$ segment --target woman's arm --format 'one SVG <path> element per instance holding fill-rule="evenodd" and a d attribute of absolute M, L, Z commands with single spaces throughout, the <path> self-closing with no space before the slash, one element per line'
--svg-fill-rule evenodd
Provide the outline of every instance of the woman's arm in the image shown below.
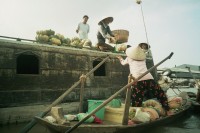
<path fill-rule="evenodd" d="M 128 58 L 127 58 L 124 60 L 121 56 L 117 56 L 117 57 L 122 65 L 127 65 L 128 63 Z"/>

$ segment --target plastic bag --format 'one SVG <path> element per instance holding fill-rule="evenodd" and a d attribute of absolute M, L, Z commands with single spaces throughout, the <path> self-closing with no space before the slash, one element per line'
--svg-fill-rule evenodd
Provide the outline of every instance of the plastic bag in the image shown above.
<path fill-rule="evenodd" d="M 150 114 L 146 112 L 142 112 L 140 108 L 137 108 L 136 110 L 135 117 L 131 120 L 138 123 L 142 123 L 150 121 Z"/>
<path fill-rule="evenodd" d="M 79 121 L 80 121 L 88 115 L 87 113 L 80 113 L 78 114 L 77 115 Z M 92 123 L 94 120 L 94 116 L 89 117 L 87 120 L 83 121 L 86 123 Z"/>

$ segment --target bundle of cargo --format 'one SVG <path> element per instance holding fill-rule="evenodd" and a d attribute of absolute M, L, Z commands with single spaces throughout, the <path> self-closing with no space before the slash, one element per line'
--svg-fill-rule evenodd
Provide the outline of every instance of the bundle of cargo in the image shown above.
<path fill-rule="evenodd" d="M 107 106 L 105 108 L 104 120 L 105 120 L 118 123 L 122 123 L 124 108 L 124 104 L 121 104 L 123 105 L 118 108 L 114 108 L 109 106 Z M 136 107 L 130 107 L 129 112 L 129 117 L 134 117 L 135 115 L 134 111 L 132 111 L 136 109 Z"/>
<path fill-rule="evenodd" d="M 115 35 L 116 43 L 117 44 L 128 42 L 129 32 L 129 31 L 122 29 L 118 29 L 120 30 L 114 30 L 111 32 Z"/>

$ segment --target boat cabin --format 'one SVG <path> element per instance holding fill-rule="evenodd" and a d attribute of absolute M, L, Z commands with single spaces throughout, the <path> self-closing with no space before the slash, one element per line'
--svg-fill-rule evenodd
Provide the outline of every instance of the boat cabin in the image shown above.
<path fill-rule="evenodd" d="M 109 55 L 109 59 L 107 60 L 97 69 L 91 75 L 87 77 L 85 82 L 84 99 L 106 99 L 118 90 L 127 84 L 129 70 L 128 66 L 124 67 L 120 63 L 116 57 L 117 55 L 126 56 L 124 53 L 100 52 L 102 51 L 60 46 L 56 46 L 45 44 L 39 44 L 35 42 L 17 40 L 5 39 L 0 39 L 0 107 L 8 107 L 39 104 L 50 103 L 56 99 L 64 92 L 68 89 L 76 82 L 77 82 L 82 74 L 86 74 L 89 72 L 104 59 Z M 65 99 L 63 102 L 79 101 L 80 97 L 80 86 L 79 86 L 71 92 Z M 147 59 L 147 67 L 149 68 L 154 65 L 152 59 Z M 151 73 L 155 76 L 155 71 Z M 121 95 L 125 96 L 125 93 Z"/>

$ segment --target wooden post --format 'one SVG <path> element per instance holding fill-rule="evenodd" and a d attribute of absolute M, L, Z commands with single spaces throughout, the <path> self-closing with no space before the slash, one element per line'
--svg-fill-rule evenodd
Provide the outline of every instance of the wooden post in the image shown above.
<path fill-rule="evenodd" d="M 61 103 L 64 98 L 77 86 L 80 84 L 81 80 L 79 78 L 79 81 L 78 81 L 67 90 L 58 98 L 48 107 L 44 110 L 46 111 L 44 111 L 38 115 L 37 116 L 42 118 L 43 117 L 50 111 L 52 107 L 57 105 L 57 104 Z M 34 118 L 18 133 L 26 133 L 37 123 L 35 119 Z M 87 77 L 90 75 L 98 68 L 107 60 L 109 59 L 109 56 L 108 56 L 103 60 L 89 72 L 84 76 Z"/>
<path fill-rule="evenodd" d="M 126 97 L 125 101 L 125 105 L 123 115 L 122 125 L 128 125 L 129 115 L 129 111 L 131 96 L 131 86 L 127 88 Z M 129 74 L 128 79 L 128 83 L 131 83 L 132 79 L 132 74 Z"/>
<path fill-rule="evenodd" d="M 80 78 L 81 82 L 80 95 L 80 100 L 79 109 L 79 113 L 82 113 L 83 111 L 83 107 L 84 93 L 84 84 L 86 79 L 85 75 L 82 74 Z"/>

